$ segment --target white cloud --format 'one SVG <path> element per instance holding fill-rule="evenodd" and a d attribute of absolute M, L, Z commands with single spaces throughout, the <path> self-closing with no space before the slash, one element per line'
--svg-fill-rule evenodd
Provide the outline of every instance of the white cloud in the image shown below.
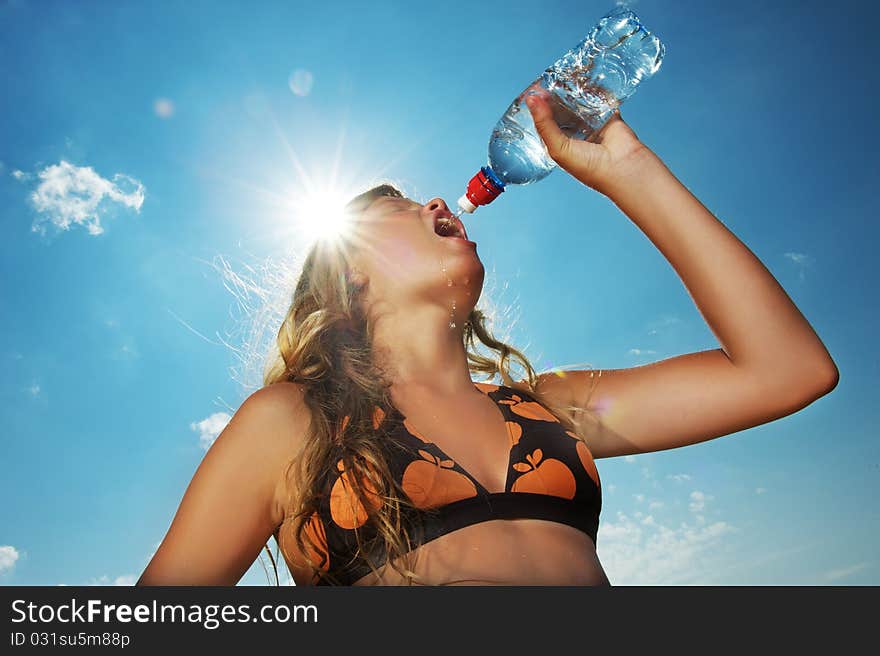
<path fill-rule="evenodd" d="M 18 560 L 20 556 L 19 551 L 14 547 L 10 545 L 0 546 L 0 574 L 10 571 Z"/>
<path fill-rule="evenodd" d="M 663 508 L 665 506 L 664 502 L 656 500 L 654 500 L 649 503 L 648 508 L 651 510 Z"/>
<path fill-rule="evenodd" d="M 200 446 L 206 450 L 210 448 L 214 441 L 224 429 L 231 419 L 231 415 L 224 412 L 217 412 L 198 422 L 194 422 L 189 425 L 191 429 L 199 433 Z"/>
<path fill-rule="evenodd" d="M 106 586 L 110 585 L 117 586 L 133 586 L 138 577 L 132 574 L 126 574 L 124 575 L 118 576 L 111 580 L 108 575 L 102 575 L 96 578 L 94 578 L 86 585 L 95 586 Z"/>
<path fill-rule="evenodd" d="M 687 474 L 676 474 L 672 475 L 667 475 L 667 478 L 680 482 L 684 481 L 691 480 L 691 476 Z"/>
<path fill-rule="evenodd" d="M 626 455 L 628 456 L 624 456 L 624 461 L 628 463 L 632 463 L 636 460 L 635 456 L 631 455 Z"/>
<path fill-rule="evenodd" d="M 100 176 L 90 167 L 76 167 L 63 159 L 59 164 L 48 166 L 38 173 L 40 182 L 29 198 L 39 215 L 32 227 L 32 231 L 44 234 L 47 220 L 61 230 L 69 230 L 72 224 L 83 225 L 91 235 L 101 234 L 104 230 L 100 223 L 101 204 L 105 197 L 110 201 L 139 212 L 145 197 L 145 188 L 140 182 L 122 173 L 114 174 L 112 182 Z M 126 191 L 120 185 L 127 187 Z"/>
<path fill-rule="evenodd" d="M 869 562 L 863 562 L 846 568 L 835 569 L 827 571 L 823 574 L 823 578 L 828 581 L 833 581 L 848 577 L 870 566 Z"/>
<path fill-rule="evenodd" d="M 763 494 L 765 491 L 766 493 L 766 488 L 762 487 L 758 487 L 755 489 L 755 493 L 758 494 Z"/>
<path fill-rule="evenodd" d="M 633 494 L 633 498 L 637 500 L 636 501 L 640 503 L 644 501 L 645 497 L 644 494 Z"/>
<path fill-rule="evenodd" d="M 690 510 L 695 513 L 703 511 L 707 502 L 713 499 L 714 497 L 706 494 L 698 490 L 693 490 L 690 495 L 691 502 L 689 505 Z M 699 521 L 702 521 L 701 517 Z"/>
<path fill-rule="evenodd" d="M 600 526 L 597 538 L 597 553 L 612 585 L 654 585 L 699 584 L 723 566 L 724 537 L 739 530 L 725 522 L 719 521 L 703 526 L 692 526 L 684 522 L 677 528 L 671 528 L 659 522 L 653 515 L 643 516 L 639 512 L 633 518 L 621 512 L 617 512 L 617 522 L 603 522 Z"/>
<path fill-rule="evenodd" d="M 14 170 L 11 174 L 16 180 L 20 181 L 30 179 L 30 175 L 20 170 Z"/>
<path fill-rule="evenodd" d="M 654 350 L 631 348 L 628 352 L 629 355 L 640 355 L 655 354 L 658 352 Z"/>
<path fill-rule="evenodd" d="M 814 258 L 804 253 L 790 252 L 785 252 L 784 256 L 793 262 L 797 266 L 800 280 L 803 281 L 805 269 L 814 263 Z"/>
<path fill-rule="evenodd" d="M 802 253 L 791 252 L 787 252 L 783 255 L 790 259 L 797 264 L 807 264 L 811 260 L 810 256 Z"/>

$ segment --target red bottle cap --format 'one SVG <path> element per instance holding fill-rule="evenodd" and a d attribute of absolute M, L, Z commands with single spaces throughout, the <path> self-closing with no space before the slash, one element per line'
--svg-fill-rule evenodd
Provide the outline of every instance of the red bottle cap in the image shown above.
<path fill-rule="evenodd" d="M 461 201 L 465 199 L 471 203 L 474 208 L 469 210 L 465 207 L 466 211 L 472 212 L 477 206 L 489 204 L 504 191 L 504 186 L 498 184 L 494 181 L 490 171 L 487 171 L 486 167 L 482 167 L 478 173 L 472 177 L 467 186 L 466 193 L 459 203 L 460 207 L 464 205 Z"/>

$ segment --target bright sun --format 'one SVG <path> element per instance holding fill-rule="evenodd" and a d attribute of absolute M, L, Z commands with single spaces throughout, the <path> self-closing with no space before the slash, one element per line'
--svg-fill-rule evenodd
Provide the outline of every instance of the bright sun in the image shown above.
<path fill-rule="evenodd" d="M 319 191 L 311 191 L 294 202 L 294 220 L 297 226 L 297 233 L 310 242 L 321 240 L 337 240 L 351 227 L 351 215 L 345 212 L 345 205 L 347 197 L 343 197 L 339 190 L 327 189 Z"/>

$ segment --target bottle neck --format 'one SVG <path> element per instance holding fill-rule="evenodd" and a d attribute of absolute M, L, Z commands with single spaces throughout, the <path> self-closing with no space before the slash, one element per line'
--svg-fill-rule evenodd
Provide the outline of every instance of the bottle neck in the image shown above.
<path fill-rule="evenodd" d="M 505 185 L 501 180 L 489 166 L 483 166 L 477 174 L 472 177 L 467 186 L 466 193 L 462 200 L 466 200 L 474 207 L 489 204 L 503 192 Z M 466 208 L 466 203 L 460 202 L 460 205 L 467 211 L 474 211 Z"/>

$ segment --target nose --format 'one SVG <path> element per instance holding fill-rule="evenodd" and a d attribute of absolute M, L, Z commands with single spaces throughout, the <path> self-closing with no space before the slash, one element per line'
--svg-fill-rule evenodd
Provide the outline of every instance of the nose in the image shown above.
<path fill-rule="evenodd" d="M 426 206 L 429 211 L 434 211 L 438 209 L 449 211 L 449 209 L 445 202 L 442 198 L 437 197 L 432 199 L 426 203 Z"/>

